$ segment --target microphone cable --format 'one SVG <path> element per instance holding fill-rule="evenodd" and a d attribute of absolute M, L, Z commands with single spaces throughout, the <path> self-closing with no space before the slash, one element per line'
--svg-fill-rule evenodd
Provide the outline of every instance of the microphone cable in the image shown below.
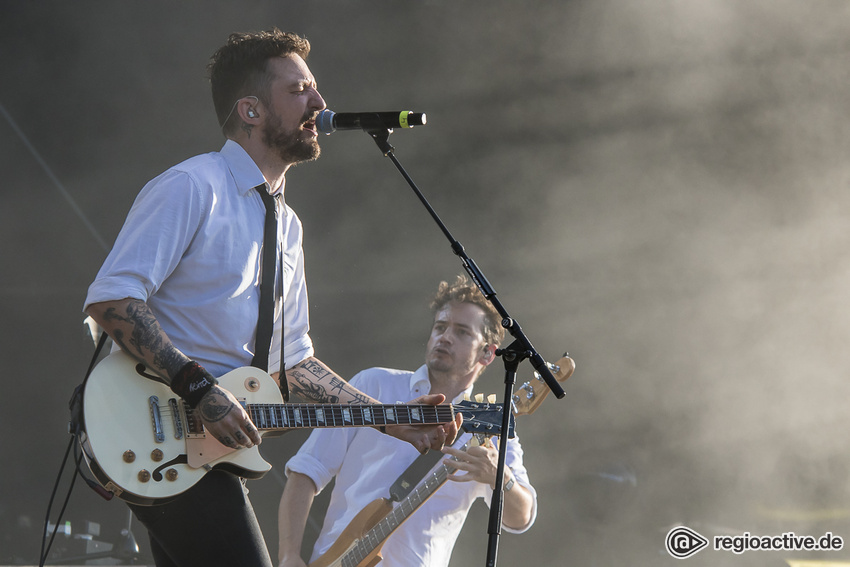
<path fill-rule="evenodd" d="M 45 547 L 49 525 L 50 514 L 61 479 L 72 447 L 76 438 L 72 435 L 70 439 L 61 464 L 49 501 L 45 518 L 41 541 L 41 549 L 39 561 L 39 567 L 44 567 L 48 554 L 53 543 L 63 516 L 65 512 L 76 481 L 77 475 L 73 475 L 71 482 L 66 495 L 49 540 Z M 79 471 L 79 464 L 82 457 L 82 453 L 76 458 L 76 467 Z"/>

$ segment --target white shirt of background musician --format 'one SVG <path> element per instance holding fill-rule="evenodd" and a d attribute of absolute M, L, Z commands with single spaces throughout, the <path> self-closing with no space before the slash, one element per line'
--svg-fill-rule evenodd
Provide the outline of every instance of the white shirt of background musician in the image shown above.
<path fill-rule="evenodd" d="M 229 139 L 220 151 L 195 156 L 175 166 L 149 182 L 138 195 L 117 238 L 116 243 L 88 291 L 85 305 L 130 297 L 146 301 L 175 346 L 217 376 L 251 363 L 258 316 L 258 295 L 265 208 L 255 187 L 265 182 L 258 167 L 240 145 Z M 302 226 L 296 214 L 278 197 L 278 215 L 284 219 L 278 225 L 278 258 L 283 257 L 283 278 L 278 268 L 278 290 L 283 292 L 283 301 L 277 297 L 273 338 L 269 358 L 270 373 L 280 368 L 281 316 L 284 320 L 286 368 L 314 354 L 309 333 L 309 320 L 302 248 Z"/>
<path fill-rule="evenodd" d="M 335 485 L 320 535 L 315 545 L 311 562 L 323 555 L 359 511 L 372 501 L 389 496 L 389 487 L 420 454 L 410 445 L 370 428 L 315 429 L 297 454 L 287 462 L 286 472 L 295 471 L 309 476 L 321 491 L 336 475 Z M 418 565 L 436 567 L 448 565 L 453 547 L 471 506 L 477 498 L 483 498 L 489 506 L 492 495 L 490 486 L 476 482 L 459 482 L 447 481 L 387 539 L 382 549 L 382 567 L 410 567 Z M 415 372 L 378 368 L 367 369 L 353 377 L 350 384 L 384 403 L 404 402 L 431 391 L 425 365 Z M 522 449 L 517 438 L 509 441 L 506 463 L 519 483 L 529 489 L 535 497 L 532 518 L 528 525 L 518 531 L 502 525 L 508 532 L 521 533 L 530 528 L 537 516 L 537 496 L 522 461 Z M 461 446 L 471 436 L 466 433 L 457 446 Z"/>

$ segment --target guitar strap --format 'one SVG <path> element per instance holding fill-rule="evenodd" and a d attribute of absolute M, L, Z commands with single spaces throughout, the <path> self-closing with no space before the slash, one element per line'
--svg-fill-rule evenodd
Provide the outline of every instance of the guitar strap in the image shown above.
<path fill-rule="evenodd" d="M 98 359 L 98 357 L 106 342 L 108 336 L 105 331 L 101 331 L 101 334 L 87 371 L 82 382 L 74 389 L 71 399 L 69 401 L 70 418 L 69 427 L 70 432 L 75 436 L 79 436 L 80 432 L 85 431 L 85 426 L 83 417 L 82 396 L 87 381 Z"/>
<path fill-rule="evenodd" d="M 417 485 L 434 466 L 445 455 L 439 451 L 429 451 L 424 454 L 420 454 L 406 470 L 398 478 L 393 484 L 390 489 L 390 498 L 392 501 L 399 502 L 409 494 L 413 487 Z"/>

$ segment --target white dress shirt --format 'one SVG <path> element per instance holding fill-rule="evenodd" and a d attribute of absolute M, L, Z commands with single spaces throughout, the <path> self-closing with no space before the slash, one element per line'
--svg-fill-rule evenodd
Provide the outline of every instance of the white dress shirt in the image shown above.
<path fill-rule="evenodd" d="M 146 302 L 175 346 L 217 376 L 252 362 L 258 315 L 260 274 L 265 208 L 255 187 L 266 182 L 260 170 L 239 144 L 229 139 L 220 151 L 196 156 L 176 165 L 148 183 L 137 196 L 112 249 L 88 291 L 85 304 L 133 297 Z M 284 320 L 286 369 L 314 354 L 309 333 L 307 297 L 302 248 L 302 226 L 296 214 L 278 197 L 277 212 L 284 220 L 278 223 L 278 258 L 283 257 L 283 279 L 278 266 L 274 331 L 269 358 L 269 373 L 280 369 L 281 316 Z"/>
<path fill-rule="evenodd" d="M 420 454 L 411 445 L 370 428 L 316 429 L 294 457 L 288 461 L 285 471 L 302 473 L 311 478 L 321 491 L 335 475 L 336 480 L 322 529 L 314 548 L 310 563 L 323 555 L 358 512 L 373 500 L 389 497 L 389 487 Z M 492 495 L 489 485 L 476 482 L 457 482 L 448 480 L 387 539 L 382 549 L 383 560 L 380 566 L 395 567 L 430 566 L 435 567 L 448 565 L 453 547 L 471 506 L 477 498 L 483 498 L 489 507 Z M 367 369 L 353 377 L 350 384 L 384 403 L 405 402 L 430 392 L 427 368 L 423 366 L 415 372 L 378 368 Z M 535 500 L 530 524 L 518 530 L 503 526 L 508 532 L 519 533 L 526 531 L 535 522 L 537 511 L 537 495 L 529 481 L 522 459 L 522 450 L 517 437 L 508 442 L 506 462 L 517 482 L 530 490 Z M 455 446 L 460 447 L 471 435 L 465 434 Z"/>

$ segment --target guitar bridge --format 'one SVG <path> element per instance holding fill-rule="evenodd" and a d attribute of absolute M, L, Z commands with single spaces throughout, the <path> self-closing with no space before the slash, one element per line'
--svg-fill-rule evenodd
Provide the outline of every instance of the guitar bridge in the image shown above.
<path fill-rule="evenodd" d="M 169 404 L 171 408 L 175 431 L 174 434 L 175 439 L 182 439 L 184 434 L 180 410 L 178 402 L 175 398 L 169 398 Z"/>

